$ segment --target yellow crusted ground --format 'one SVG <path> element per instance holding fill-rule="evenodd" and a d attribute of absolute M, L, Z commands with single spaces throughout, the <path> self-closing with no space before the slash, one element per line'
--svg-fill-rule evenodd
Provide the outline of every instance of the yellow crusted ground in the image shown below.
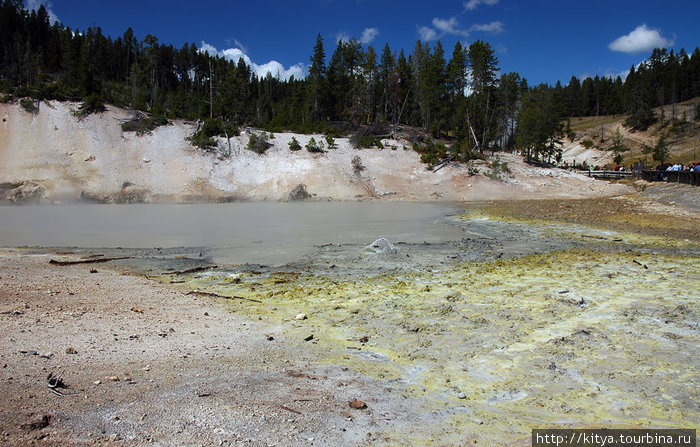
<path fill-rule="evenodd" d="M 388 383 L 413 400 L 421 411 L 433 413 L 443 427 L 454 432 L 455 438 L 441 436 L 442 441 L 457 442 L 466 438 L 485 441 L 508 433 L 525 440 L 531 428 L 546 426 L 689 427 L 700 423 L 697 348 L 700 344 L 698 300 L 700 281 L 700 258 L 599 249 L 597 239 L 591 238 L 591 249 L 575 249 L 479 263 L 460 263 L 440 271 L 394 272 L 360 277 L 301 272 L 224 274 L 190 278 L 189 287 L 261 300 L 262 304 L 237 300 L 230 302 L 235 311 L 275 317 L 304 336 L 313 334 L 328 363 L 339 364 Z M 697 245 L 686 241 L 629 233 L 613 233 L 604 240 L 625 239 L 620 243 L 655 246 L 661 243 Z M 412 433 L 394 433 L 389 436 L 397 442 L 409 435 L 415 445 L 420 429 Z M 423 442 L 427 445 L 432 442 L 428 431 Z M 307 319 L 295 319 L 302 312 Z"/>

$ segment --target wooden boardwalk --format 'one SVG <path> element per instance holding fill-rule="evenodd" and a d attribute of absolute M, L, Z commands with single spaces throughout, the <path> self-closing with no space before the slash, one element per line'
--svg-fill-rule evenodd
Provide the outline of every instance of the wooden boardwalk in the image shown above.
<path fill-rule="evenodd" d="M 590 177 L 593 177 L 597 179 L 615 179 L 632 178 L 634 177 L 634 173 L 630 171 L 616 171 L 596 170 L 580 171 L 579 172 Z"/>
<path fill-rule="evenodd" d="M 649 181 L 665 181 L 669 183 L 673 183 L 688 184 L 694 186 L 700 186 L 700 171 L 666 171 L 646 170 L 641 172 L 642 179 Z"/>

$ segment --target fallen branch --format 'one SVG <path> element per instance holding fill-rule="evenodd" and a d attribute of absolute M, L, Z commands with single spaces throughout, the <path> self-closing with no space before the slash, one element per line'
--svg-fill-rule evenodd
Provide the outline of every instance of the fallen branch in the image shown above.
<path fill-rule="evenodd" d="M 451 156 L 441 162 L 434 168 L 433 167 L 433 172 L 436 172 L 445 166 L 449 163 L 453 161 L 455 157 L 453 156 Z"/>
<path fill-rule="evenodd" d="M 180 271 L 171 272 L 171 274 L 178 275 L 193 273 L 217 268 L 219 267 L 216 265 L 212 265 L 210 266 L 200 266 Z"/>
<path fill-rule="evenodd" d="M 280 408 L 293 413 L 300 415 L 302 414 L 300 411 L 293 409 L 284 405 L 280 405 Z"/>
<path fill-rule="evenodd" d="M 50 264 L 62 266 L 72 265 L 79 264 L 98 263 L 102 263 L 117 260 L 128 259 L 131 257 L 125 257 L 101 258 L 85 259 L 73 261 L 60 261 L 52 259 L 49 262 Z"/>
<path fill-rule="evenodd" d="M 226 296 L 214 293 L 208 292 L 199 291 L 195 290 L 196 291 L 191 291 L 186 293 L 186 295 L 194 295 L 214 297 L 219 298 L 244 300 L 258 303 L 262 303 L 262 301 L 254 299 L 237 296 Z"/>

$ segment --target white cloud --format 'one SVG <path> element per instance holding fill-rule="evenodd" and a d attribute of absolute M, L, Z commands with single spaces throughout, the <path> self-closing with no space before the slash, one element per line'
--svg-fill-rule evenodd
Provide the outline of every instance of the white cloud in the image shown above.
<path fill-rule="evenodd" d="M 658 48 L 672 46 L 675 40 L 666 39 L 661 34 L 660 30 L 647 28 L 646 24 L 642 24 L 626 35 L 620 37 L 609 44 L 608 49 L 615 51 L 633 54 L 652 50 Z"/>
<path fill-rule="evenodd" d="M 362 44 L 368 44 L 372 42 L 376 37 L 379 33 L 378 28 L 367 28 L 363 30 L 363 31 L 358 41 Z M 349 42 L 354 37 L 343 31 L 336 34 L 336 42 Z"/>
<path fill-rule="evenodd" d="M 418 28 L 418 32 L 420 36 L 421 40 L 426 41 L 436 40 L 437 38 L 437 34 L 435 30 L 426 26 L 422 26 Z"/>
<path fill-rule="evenodd" d="M 362 34 L 360 38 L 360 42 L 363 44 L 368 44 L 372 42 L 377 36 L 379 32 L 377 28 L 366 28 L 362 33 Z"/>
<path fill-rule="evenodd" d="M 264 64 L 259 65 L 252 61 L 248 55 L 238 48 L 230 48 L 220 51 L 213 46 L 203 41 L 202 42 L 199 51 L 214 56 L 220 56 L 237 63 L 241 59 L 249 66 L 258 77 L 264 77 L 269 73 L 274 77 L 279 76 L 280 79 L 287 80 L 292 76 L 296 79 L 303 79 L 306 75 L 306 69 L 302 62 L 286 68 L 279 62 L 272 60 Z"/>
<path fill-rule="evenodd" d="M 464 8 L 469 11 L 474 10 L 481 4 L 492 6 L 498 3 L 498 0 L 469 0 L 465 2 L 464 3 Z"/>
<path fill-rule="evenodd" d="M 348 33 L 340 31 L 336 36 L 336 42 L 347 42 L 351 40 L 351 36 Z"/>
<path fill-rule="evenodd" d="M 473 32 L 487 32 L 495 34 L 503 32 L 504 26 L 502 22 L 496 21 L 486 24 L 475 24 L 467 29 L 461 27 L 456 17 L 451 17 L 448 19 L 436 18 L 432 20 L 433 28 L 425 26 L 420 27 L 418 30 L 421 40 L 426 41 L 434 40 L 447 34 L 466 38 Z"/>
<path fill-rule="evenodd" d="M 52 4 L 48 1 L 44 0 L 26 0 L 26 6 L 28 10 L 38 10 L 42 3 L 46 9 L 49 16 L 50 24 L 53 25 L 55 21 L 59 21 L 57 15 L 53 12 L 52 8 Z"/>
<path fill-rule="evenodd" d="M 488 32 L 496 34 L 503 32 L 504 26 L 502 22 L 498 21 L 494 21 L 487 24 L 476 24 L 471 26 L 469 30 L 470 31 L 484 32 Z"/>
<path fill-rule="evenodd" d="M 458 29 L 459 23 L 455 17 L 450 17 L 452 18 L 446 19 L 434 18 L 432 22 L 434 27 L 438 30 L 445 34 L 454 34 L 467 35 L 469 31 Z"/>

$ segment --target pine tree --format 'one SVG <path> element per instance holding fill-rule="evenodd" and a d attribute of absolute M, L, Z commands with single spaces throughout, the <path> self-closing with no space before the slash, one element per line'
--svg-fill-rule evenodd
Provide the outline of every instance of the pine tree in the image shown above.
<path fill-rule="evenodd" d="M 318 33 L 312 56 L 310 60 L 311 64 L 309 68 L 309 89 L 311 98 L 312 110 L 312 115 L 315 121 L 321 118 L 320 102 L 319 98 L 323 96 L 325 76 L 326 76 L 325 53 L 323 45 L 323 40 L 320 33 Z"/>

